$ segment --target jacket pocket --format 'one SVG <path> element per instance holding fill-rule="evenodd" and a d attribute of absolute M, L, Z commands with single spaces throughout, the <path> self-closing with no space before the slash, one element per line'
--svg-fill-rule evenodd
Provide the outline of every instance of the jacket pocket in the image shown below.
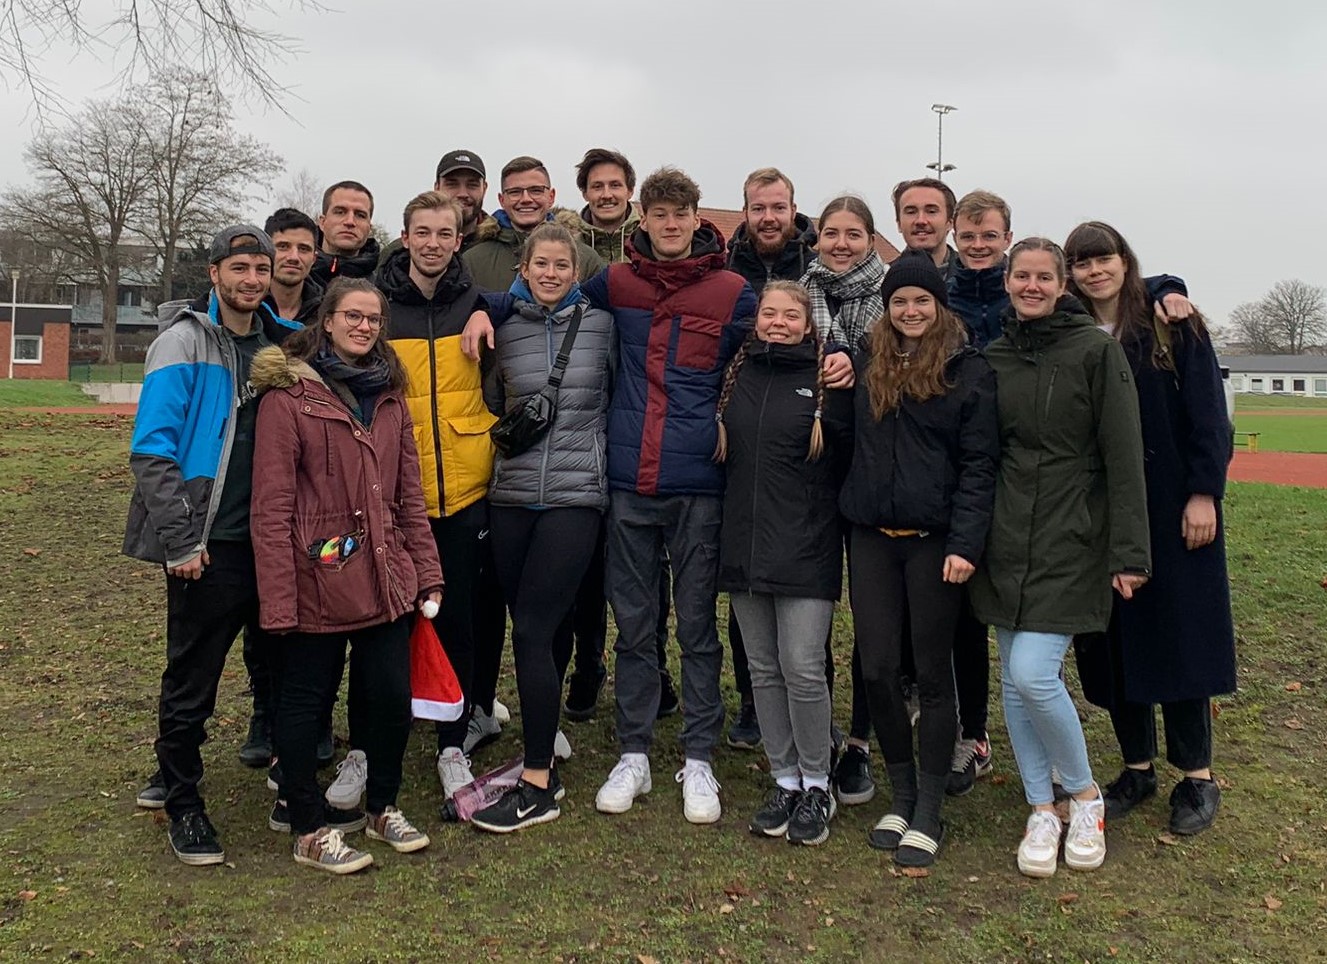
<path fill-rule="evenodd" d="M 680 321 L 680 327 L 675 356 L 675 363 L 680 367 L 709 371 L 713 369 L 717 361 L 723 324 L 717 320 L 683 315 Z"/>
<path fill-rule="evenodd" d="M 489 434 L 490 427 L 497 422 L 497 417 L 486 411 L 479 413 L 440 418 L 440 440 L 442 448 L 444 494 L 448 505 L 454 505 L 456 500 L 470 495 L 483 496 L 492 475 L 495 450 Z"/>
<path fill-rule="evenodd" d="M 363 517 L 358 513 L 331 513 L 301 520 L 297 523 L 298 545 L 298 617 L 301 628 L 312 626 L 338 626 L 356 623 L 379 614 L 380 604 L 372 562 L 376 548 L 371 537 L 363 528 Z M 351 535 L 356 541 L 356 546 L 347 556 L 330 550 L 324 555 L 316 555 L 318 546 Z"/>

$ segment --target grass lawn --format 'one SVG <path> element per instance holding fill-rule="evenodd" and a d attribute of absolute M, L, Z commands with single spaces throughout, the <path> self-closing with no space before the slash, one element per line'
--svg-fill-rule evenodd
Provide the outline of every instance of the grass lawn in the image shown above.
<path fill-rule="evenodd" d="M 82 391 L 77 384 L 67 381 L 6 379 L 0 381 L 0 408 L 14 407 L 57 406 L 65 407 L 95 405 L 96 400 Z"/>
<path fill-rule="evenodd" d="M 157 691 L 163 660 L 164 593 L 161 574 L 117 555 L 130 485 L 126 456 L 130 419 L 40 415 L 8 426 L 0 442 L 0 818 L 0 960 L 267 961 L 435 961 L 449 959 L 563 961 L 867 960 L 982 961 L 1300 961 L 1327 956 L 1327 811 L 1321 777 L 1327 758 L 1327 595 L 1319 586 L 1327 553 L 1327 500 L 1317 491 L 1233 483 L 1226 503 L 1240 655 L 1240 692 L 1218 700 L 1216 768 L 1226 790 L 1216 828 L 1193 840 L 1164 834 L 1172 772 L 1162 766 L 1162 792 L 1109 831 L 1110 856 L 1100 871 L 1035 881 L 1019 876 L 1013 860 L 1026 812 L 995 696 L 991 706 L 997 771 L 945 809 L 950 834 L 937 867 L 924 879 L 896 876 L 887 857 L 866 847 L 865 833 L 885 810 L 883 800 L 841 812 L 826 846 L 802 849 L 750 836 L 745 822 L 768 788 L 761 755 L 722 748 L 715 757 L 726 813 L 716 827 L 688 826 L 672 774 L 680 762 L 677 718 L 661 724 L 654 756 L 655 790 L 629 813 L 612 819 L 593 812 L 593 795 L 615 758 L 608 690 L 596 721 L 566 726 L 576 752 L 562 774 L 568 791 L 561 820 L 505 839 L 439 823 L 430 730 L 418 726 L 408 750 L 401 808 L 433 836 L 433 846 L 416 856 L 395 855 L 369 842 L 379 865 L 351 879 L 330 879 L 292 863 L 289 839 L 265 828 L 271 797 L 261 775 L 236 762 L 248 715 L 238 645 L 226 670 L 206 747 L 206 796 L 228 852 L 226 867 L 188 868 L 174 860 L 158 818 L 134 808 L 134 791 L 151 769 Z M 1106 715 L 1085 709 L 1091 755 L 1104 782 L 1119 768 Z M 474 762 L 480 771 L 519 751 L 516 726 Z M 836 631 L 840 696 L 846 700 L 850 633 L 842 615 Z M 344 700 L 338 706 L 337 733 L 345 734 Z M 502 696 L 517 709 L 509 675 Z"/>
<path fill-rule="evenodd" d="M 1327 411 L 1327 398 L 1286 395 L 1269 395 L 1242 393 L 1235 394 L 1237 412 L 1249 410 L 1280 409 L 1284 408 L 1297 409 L 1318 409 Z"/>
<path fill-rule="evenodd" d="M 82 364 L 78 363 L 70 365 L 70 379 L 79 382 L 143 382 L 144 363 L 140 362 L 105 365 L 99 364 Z"/>
<path fill-rule="evenodd" d="M 1259 445 L 1260 451 L 1315 453 L 1327 453 L 1327 408 L 1320 412 L 1306 409 L 1290 409 L 1281 413 L 1236 411 L 1236 426 L 1239 432 L 1260 432 Z"/>

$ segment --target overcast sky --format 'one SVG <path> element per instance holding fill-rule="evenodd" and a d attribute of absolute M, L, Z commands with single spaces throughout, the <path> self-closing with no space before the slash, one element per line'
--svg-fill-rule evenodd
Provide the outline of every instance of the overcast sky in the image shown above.
<path fill-rule="evenodd" d="M 486 209 L 496 206 L 497 170 L 514 155 L 532 153 L 548 163 L 561 204 L 580 206 L 572 168 L 588 145 L 612 146 L 629 155 L 641 176 L 663 163 L 681 166 L 699 181 L 705 206 L 740 207 L 742 181 L 751 168 L 773 164 L 793 178 L 800 210 L 813 216 L 835 194 L 850 190 L 868 199 L 882 233 L 898 244 L 888 193 L 897 180 L 923 175 L 936 153 L 936 102 L 955 105 L 944 126 L 944 161 L 958 166 L 946 179 L 958 194 L 982 186 L 1011 202 L 1015 235 L 1044 234 L 1060 242 L 1077 222 L 1094 217 L 1114 223 L 1136 247 L 1145 272 L 1183 275 L 1195 300 L 1216 322 L 1284 277 L 1327 286 L 1327 252 L 1318 229 L 1327 223 L 1327 56 L 1327 2 L 1267 0 L 1257 3 L 1007 0 L 1001 3 L 761 2 L 568 2 L 439 3 L 420 0 L 332 1 L 339 9 L 295 11 L 275 0 L 265 25 L 292 38 L 294 48 L 270 70 L 290 90 L 281 99 L 290 117 L 252 100 L 237 103 L 239 126 L 272 146 L 288 166 L 281 181 L 256 187 L 253 216 L 266 215 L 284 179 L 305 167 L 322 182 L 355 177 L 377 195 L 377 220 L 399 231 L 398 211 L 415 192 L 431 187 L 438 156 L 460 146 L 481 154 L 491 173 Z M 108 93 L 116 62 L 55 50 L 43 65 L 71 100 Z M 0 96 L 0 129 L 14 132 L 0 158 L 0 184 L 26 179 L 19 148 L 32 129 L 27 93 L 13 86 Z"/>

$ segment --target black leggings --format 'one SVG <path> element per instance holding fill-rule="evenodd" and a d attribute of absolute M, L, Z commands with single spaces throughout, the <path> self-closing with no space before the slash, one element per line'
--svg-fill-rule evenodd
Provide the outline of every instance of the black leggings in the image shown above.
<path fill-rule="evenodd" d="M 488 503 L 481 499 L 449 516 L 429 519 L 433 536 L 443 567 L 446 583 L 440 610 L 434 621 L 434 626 L 466 700 L 463 713 L 457 720 L 436 723 L 437 747 L 439 752 L 449 747 L 462 747 L 467 733 L 470 710 L 475 701 L 476 652 L 480 618 L 478 611 L 488 517 Z M 352 695 L 350 702 L 352 738 L 356 739 L 355 701 Z"/>
<path fill-rule="evenodd" d="M 903 654 L 908 642 L 903 613 L 908 612 L 921 715 L 918 727 L 918 768 L 923 774 L 942 775 L 949 771 L 956 729 L 955 695 L 952 656 L 955 623 L 961 603 L 962 586 L 942 581 L 946 535 L 937 533 L 921 537 L 891 537 L 871 528 L 855 526 L 852 533 L 850 593 L 856 640 L 872 718 L 887 764 L 904 763 L 912 759 L 912 729 L 901 685 Z"/>
<path fill-rule="evenodd" d="M 571 651 L 554 656 L 553 647 L 557 630 L 574 603 L 577 588 L 592 558 L 601 521 L 601 512 L 590 508 L 554 508 L 538 509 L 490 505 L 490 534 L 496 571 L 511 612 L 513 649 L 525 744 L 524 764 L 527 769 L 542 770 L 550 767 L 559 719 L 562 675 Z"/>
<path fill-rule="evenodd" d="M 346 633 L 324 634 L 293 633 L 278 638 L 276 646 L 280 651 L 278 752 L 282 771 L 282 791 L 288 803 L 292 831 L 297 834 L 309 834 L 325 824 L 323 800 L 316 777 L 316 750 L 324 716 L 336 696 L 336 686 L 346 659 L 346 642 L 350 642 L 350 687 L 362 712 L 357 746 L 368 758 L 367 810 L 380 814 L 386 806 L 395 805 L 402 778 L 402 762 L 410 730 L 411 704 L 409 637 L 414 615 L 408 614 L 395 621 Z"/>
<path fill-rule="evenodd" d="M 953 655 L 953 665 L 958 701 L 958 712 L 962 738 L 974 740 L 985 739 L 988 719 L 989 665 L 989 638 L 987 625 L 977 620 L 972 611 L 969 596 L 965 585 L 963 594 L 962 607 L 956 626 Z"/>

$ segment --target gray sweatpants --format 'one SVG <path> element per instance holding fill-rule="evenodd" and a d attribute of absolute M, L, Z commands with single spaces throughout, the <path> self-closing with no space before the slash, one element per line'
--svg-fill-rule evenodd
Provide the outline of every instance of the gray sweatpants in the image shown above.
<path fill-rule="evenodd" d="M 717 634 L 715 609 L 721 498 L 713 496 L 643 496 L 633 492 L 612 491 L 606 529 L 605 589 L 617 627 L 615 678 L 618 741 L 621 753 L 649 751 L 660 698 L 660 678 L 655 634 L 659 608 L 659 587 L 664 546 L 671 564 L 676 633 L 681 652 L 683 720 L 681 739 L 687 759 L 709 761 L 722 729 L 724 710 L 720 692 L 722 651 Z"/>
<path fill-rule="evenodd" d="M 826 778 L 829 772 L 831 707 L 825 672 L 825 639 L 833 616 L 834 602 L 830 600 L 751 593 L 732 593 L 729 602 L 740 624 L 750 668 L 754 702 L 772 777 Z"/>

